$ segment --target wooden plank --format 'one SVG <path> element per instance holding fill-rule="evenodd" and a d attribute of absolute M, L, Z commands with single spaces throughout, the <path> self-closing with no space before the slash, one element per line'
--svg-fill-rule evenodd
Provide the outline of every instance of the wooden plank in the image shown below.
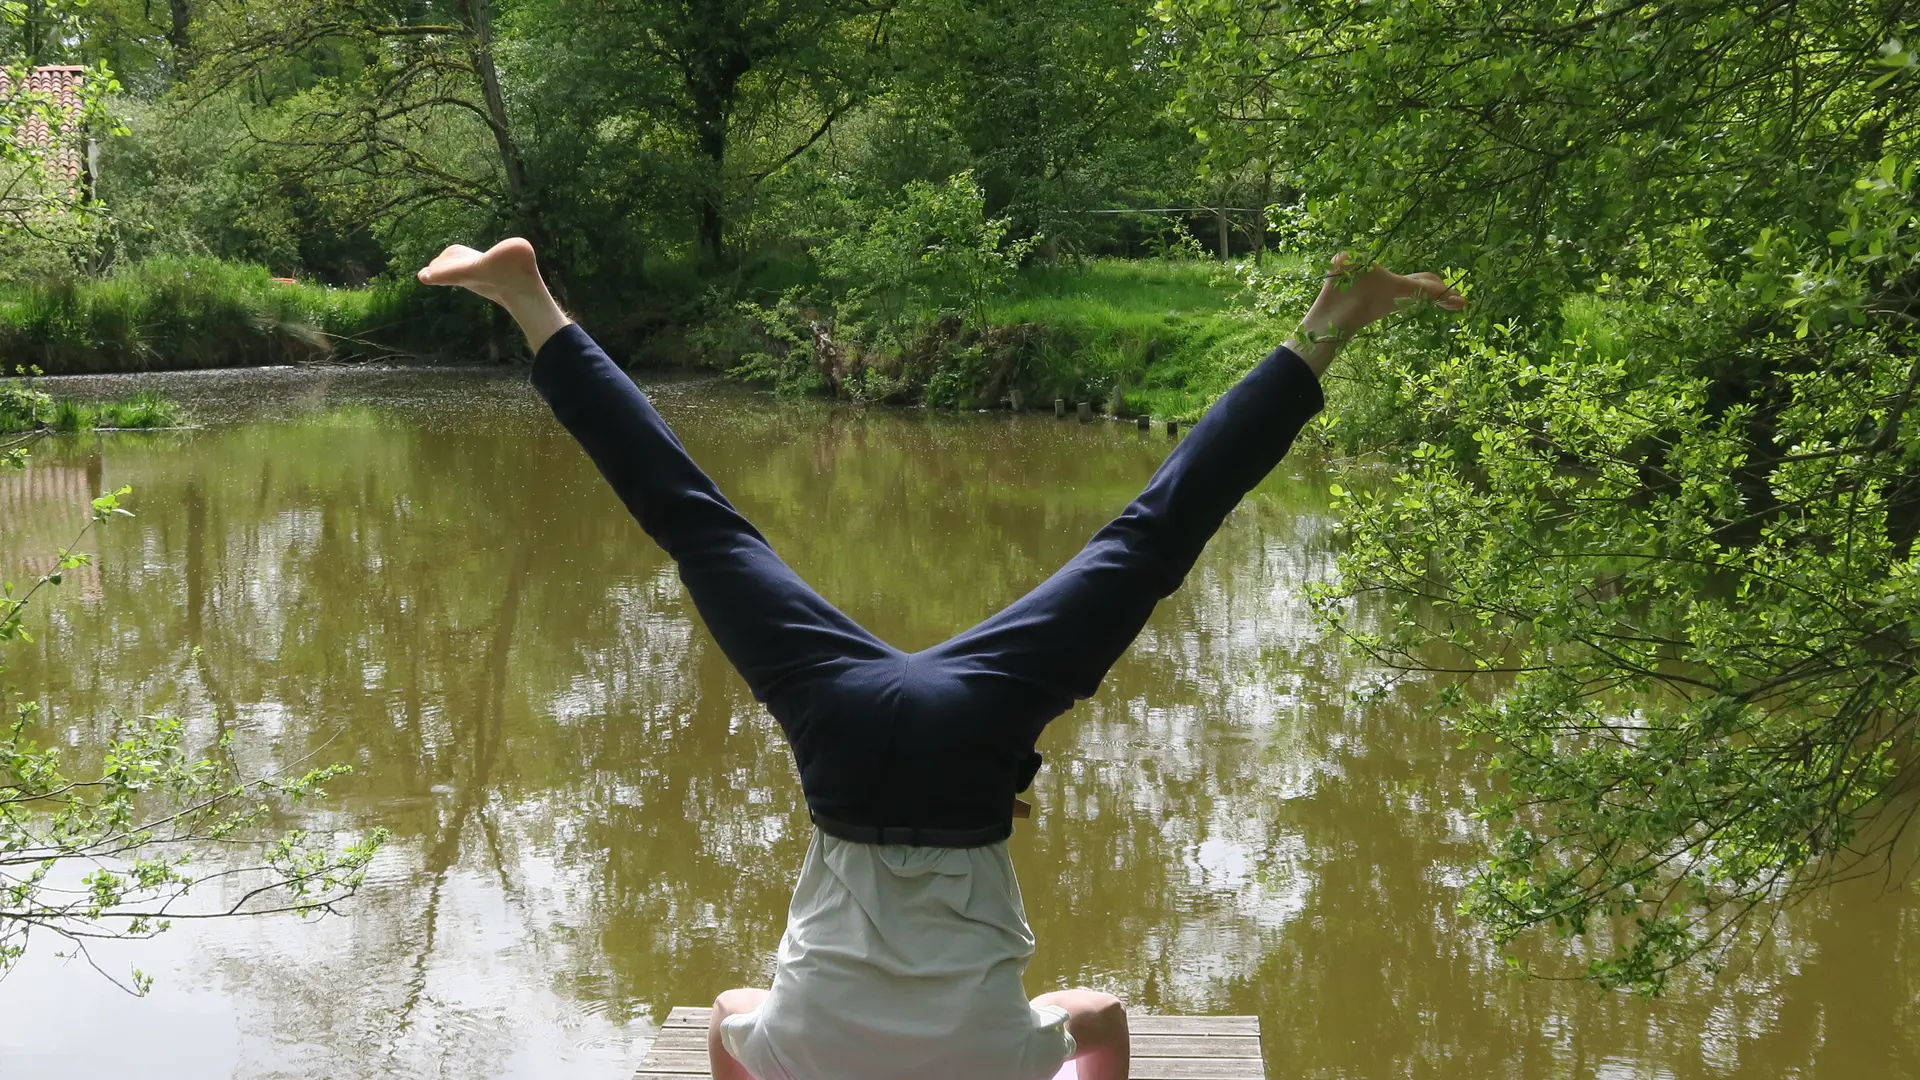
<path fill-rule="evenodd" d="M 1190 1057 L 1207 1058 L 1259 1058 L 1261 1054 L 1258 1036 L 1226 1035 L 1201 1036 L 1185 1035 L 1158 1035 L 1135 1032 L 1130 1043 L 1133 1059 Z M 651 1046 L 654 1053 L 671 1050 L 705 1051 L 707 1035 L 705 1027 L 677 1026 L 663 1029 Z"/>
<path fill-rule="evenodd" d="M 706 1028 L 676 1027 L 663 1029 L 652 1044 L 652 1051 L 683 1049 L 704 1049 L 706 1045 Z"/>
<path fill-rule="evenodd" d="M 1138 1080 L 1264 1080 L 1265 1070 L 1261 1055 L 1258 1017 L 1246 1016 L 1163 1016 L 1130 1014 L 1128 1019 L 1133 1038 L 1131 1076 Z M 709 1009 L 705 1007 L 672 1007 L 636 1075 L 636 1079 L 707 1077 L 706 1037 Z"/>
<path fill-rule="evenodd" d="M 1129 1072 L 1130 1080 L 1264 1080 L 1265 1074 L 1264 1065 L 1260 1059 L 1229 1058 L 1162 1058 L 1130 1061 Z"/>
<path fill-rule="evenodd" d="M 1259 1035 L 1259 1021 L 1256 1016 L 1175 1016 L 1135 1014 L 1129 1013 L 1130 1028 L 1137 1034 L 1200 1035 Z M 674 1007 L 670 1011 L 663 1027 L 684 1026 L 706 1028 L 710 1011 L 709 1007 Z"/>
<path fill-rule="evenodd" d="M 1264 1062 L 1256 1058 L 1150 1058 L 1131 1061 L 1129 1073 L 1132 1080 L 1265 1080 Z M 695 1055 L 695 1063 L 681 1063 L 677 1054 L 675 1062 L 655 1064 L 650 1058 L 635 1075 L 636 1080 L 655 1080 L 659 1078 L 708 1077 L 705 1054 Z"/>
<path fill-rule="evenodd" d="M 1240 1058 L 1259 1060 L 1262 1056 L 1259 1037 L 1255 1036 L 1176 1036 L 1133 1033 L 1130 1042 L 1132 1059 L 1137 1060 L 1159 1058 L 1182 1058 L 1187 1057 L 1227 1059 Z"/>
<path fill-rule="evenodd" d="M 1255 1016 L 1189 1016 L 1139 1015 L 1129 1012 L 1128 1019 L 1130 1030 L 1135 1034 L 1178 1035 L 1232 1035 L 1259 1036 L 1259 1019 Z"/>
<path fill-rule="evenodd" d="M 708 1057 L 706 1050 L 703 1048 L 697 1051 L 669 1050 L 650 1052 L 642 1067 L 653 1069 L 662 1069 L 681 1074 L 690 1073 L 707 1076 Z"/>

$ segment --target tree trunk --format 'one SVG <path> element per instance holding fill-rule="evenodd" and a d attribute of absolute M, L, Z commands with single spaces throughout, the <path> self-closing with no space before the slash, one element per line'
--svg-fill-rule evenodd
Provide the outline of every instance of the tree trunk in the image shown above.
<path fill-rule="evenodd" d="M 1219 260 L 1224 263 L 1230 260 L 1230 232 L 1227 208 L 1223 205 L 1216 210 Z"/>
<path fill-rule="evenodd" d="M 193 60 L 190 32 L 191 12 L 189 0 L 169 0 L 170 21 L 166 37 L 172 51 L 173 75 L 177 81 L 191 68 Z"/>
<path fill-rule="evenodd" d="M 1264 252 L 1268 243 L 1268 222 L 1267 208 L 1273 201 L 1272 165 L 1269 160 L 1264 169 L 1261 199 L 1257 213 L 1257 232 L 1255 252 L 1255 266 L 1263 265 Z"/>
<path fill-rule="evenodd" d="M 727 138 L 727 124 L 723 106 L 717 102 L 697 103 L 699 121 L 698 141 L 701 151 L 707 162 L 707 174 L 702 179 L 697 197 L 698 239 L 700 249 L 710 263 L 717 266 L 723 263 L 725 234 L 724 199 L 724 172 Z"/>
<path fill-rule="evenodd" d="M 474 69 L 479 76 L 489 124 L 502 162 L 512 222 L 538 245 L 540 240 L 537 216 L 534 211 L 524 160 L 512 135 L 492 51 L 491 0 L 466 0 L 469 30 L 469 56 Z"/>
<path fill-rule="evenodd" d="M 21 50 L 28 68 L 41 65 L 44 61 L 42 50 L 47 38 L 43 24 L 46 20 L 46 7 L 43 0 L 26 0 L 21 12 Z"/>

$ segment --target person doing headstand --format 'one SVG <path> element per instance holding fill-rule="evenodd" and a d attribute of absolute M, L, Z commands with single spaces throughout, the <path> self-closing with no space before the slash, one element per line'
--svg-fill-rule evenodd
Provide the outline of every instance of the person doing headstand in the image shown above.
<path fill-rule="evenodd" d="M 1162 599 L 1176 590 L 1228 513 L 1279 461 L 1323 402 L 1319 378 L 1345 339 L 1410 302 L 1427 301 L 1458 311 L 1466 301 L 1434 274 L 1402 275 L 1337 259 L 1298 336 L 1274 350 L 1206 412 L 1129 506 L 1058 572 L 996 615 L 935 647 L 908 654 L 870 633 L 806 585 L 699 469 L 639 388 L 556 304 L 541 278 L 531 244 L 512 237 L 486 251 L 450 246 L 418 273 L 422 283 L 464 287 L 507 308 L 535 353 L 531 381 L 647 533 L 668 553 L 713 637 L 788 739 L 815 830 L 793 896 L 770 990 L 730 989 L 715 999 L 708 1040 L 713 1077 L 728 1080 L 1046 1080 L 1071 1058 L 1081 1080 L 1125 1080 L 1128 1067 L 1128 1025 L 1119 999 L 1082 988 L 1026 998 L 1021 979 L 1035 946 L 1006 845 L 1041 760 L 1034 747 L 1045 725 L 1093 692 Z"/>

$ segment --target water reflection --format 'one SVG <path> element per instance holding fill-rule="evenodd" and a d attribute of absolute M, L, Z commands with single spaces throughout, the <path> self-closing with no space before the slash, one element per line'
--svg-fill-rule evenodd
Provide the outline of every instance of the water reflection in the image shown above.
<path fill-rule="evenodd" d="M 12 673 L 45 700 L 51 736 L 85 752 L 125 716 L 162 709 L 190 716 L 202 742 L 235 730 L 257 769 L 315 754 L 356 764 L 314 828 L 386 825 L 396 837 L 350 917 L 313 923 L 281 919 L 185 929 L 109 957 L 159 973 L 156 997 L 136 1003 L 41 951 L 0 988 L 0 1076 L 63 1076 L 619 1076 L 630 1070 L 659 1010 L 766 977 L 807 829 L 787 751 L 696 619 L 674 575 L 519 381 L 471 373 L 269 372 L 167 378 L 215 424 L 201 431 L 87 439 L 42 447 L 35 474 L 0 492 L 0 566 L 15 576 L 72 536 L 88 492 L 132 483 L 140 516 L 99 537 L 100 569 L 46 610 L 40 644 Z M 1094 699 L 1056 722 L 1015 853 L 1040 946 L 1028 984 L 1096 983 L 1150 1010 L 1259 1012 L 1273 1076 L 1903 1076 L 1918 1055 L 1920 903 L 1863 886 L 1797 911 L 1738 971 L 1688 981 L 1653 1006 L 1563 983 L 1517 981 L 1452 909 L 1481 837 L 1461 811 L 1482 782 L 1473 757 L 1419 716 L 1420 686 L 1363 709 L 1349 695 L 1368 676 L 1309 622 L 1302 590 L 1332 571 L 1323 477 L 1295 461 L 1236 515 Z M 804 576 L 847 611 L 902 648 L 924 647 L 992 612 L 1051 571 L 1138 488 L 1166 450 L 1165 439 L 1035 417 L 915 415 L 776 402 L 706 383 L 669 383 L 655 395 L 693 452 Z"/>

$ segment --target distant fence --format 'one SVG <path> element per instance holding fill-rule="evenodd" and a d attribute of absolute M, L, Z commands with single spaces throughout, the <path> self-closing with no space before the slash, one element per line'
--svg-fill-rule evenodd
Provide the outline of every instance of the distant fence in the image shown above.
<path fill-rule="evenodd" d="M 1175 207 L 1108 208 L 1057 209 L 1048 212 L 1064 216 L 1092 216 L 1173 215 L 1192 219 L 1202 217 L 1211 218 L 1215 226 L 1212 239 L 1216 255 L 1224 262 L 1231 257 L 1235 232 L 1247 238 L 1246 252 L 1258 258 L 1267 248 L 1267 227 L 1266 208 L 1233 206 L 1179 206 Z"/>

